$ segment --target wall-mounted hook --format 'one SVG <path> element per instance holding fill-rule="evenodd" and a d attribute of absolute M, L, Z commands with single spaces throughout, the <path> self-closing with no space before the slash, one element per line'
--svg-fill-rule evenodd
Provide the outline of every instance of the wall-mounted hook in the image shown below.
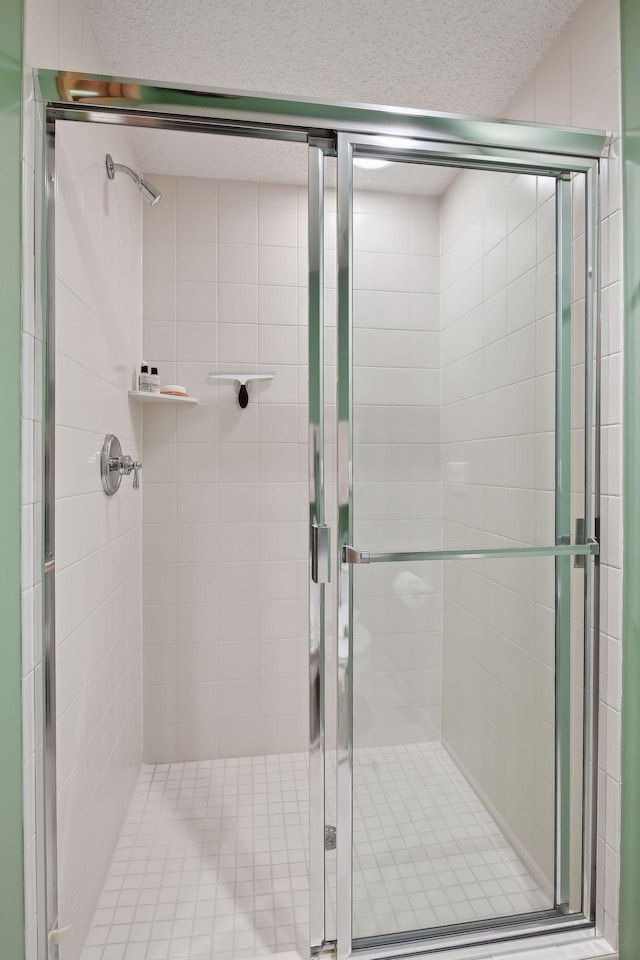
<path fill-rule="evenodd" d="M 238 385 L 238 400 L 239 406 L 243 409 L 247 407 L 249 400 L 249 393 L 247 388 L 247 384 L 252 381 L 261 381 L 273 379 L 274 374 L 268 373 L 218 373 L 212 370 L 207 377 L 211 382 L 216 380 L 233 382 Z"/>

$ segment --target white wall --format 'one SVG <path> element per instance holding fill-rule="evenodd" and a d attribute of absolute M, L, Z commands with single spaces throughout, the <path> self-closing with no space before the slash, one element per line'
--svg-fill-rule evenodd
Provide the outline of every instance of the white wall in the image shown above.
<path fill-rule="evenodd" d="M 162 381 L 180 383 L 202 402 L 197 408 L 146 408 L 144 414 L 144 665 L 145 759 L 150 762 L 286 752 L 307 748 L 307 582 L 306 249 L 305 192 L 293 186 L 150 176 L 165 193 L 161 203 L 145 212 L 144 273 L 144 358 L 158 364 Z M 206 376 L 211 370 L 273 372 L 274 380 L 250 386 L 249 406 L 241 410 L 233 384 L 210 384 Z"/>
<path fill-rule="evenodd" d="M 619 9 L 616 0 L 585 0 L 542 62 L 513 101 L 506 115 L 512 118 L 575 125 L 610 130 L 613 135 L 612 149 L 602 165 L 601 321 L 602 325 L 602 445 L 601 662 L 600 750 L 598 776 L 599 789 L 597 926 L 611 944 L 617 945 L 618 911 L 620 767 L 620 715 L 622 576 L 622 536 L 621 517 L 622 470 L 621 437 L 622 409 L 622 219 L 621 215 L 620 106 Z"/>
<path fill-rule="evenodd" d="M 548 545 L 554 542 L 555 318 L 555 182 L 549 178 L 466 171 L 457 175 L 441 201 L 442 288 L 441 293 L 442 342 L 443 534 L 445 548 Z M 444 597 L 443 741 L 527 859 L 551 888 L 554 869 L 554 667 L 553 560 L 445 563 Z"/>
<path fill-rule="evenodd" d="M 145 359 L 158 363 L 163 382 L 179 382 L 202 401 L 198 408 L 147 408 L 144 414 L 144 490 L 145 758 L 151 761 L 305 750 L 307 743 L 307 482 L 306 191 L 297 187 L 151 176 L 166 194 L 161 204 L 145 211 Z M 437 424 L 437 203 L 427 199 L 356 193 L 358 412 L 358 532 L 363 537 L 440 541 L 439 450 L 430 428 Z M 384 573 L 369 578 L 358 605 L 357 733 L 360 744 L 417 741 L 438 735 L 440 694 L 440 590 L 438 578 L 425 589 L 417 609 L 396 596 L 406 588 Z M 273 381 L 253 388 L 248 408 L 240 410 L 232 386 L 207 383 L 208 370 L 256 369 L 276 373 Z M 426 364 L 432 371 L 431 406 L 423 407 L 424 387 L 406 381 Z M 327 300 L 335 300 L 334 254 L 331 242 L 327 254 Z M 327 420 L 334 416 L 331 375 L 327 375 Z M 329 511 L 334 517 L 333 475 L 327 468 Z M 329 308 L 329 358 L 333 347 L 333 311 Z M 327 217 L 333 223 L 335 196 L 328 194 Z M 411 269 L 416 278 L 414 294 L 404 290 Z M 329 426 L 328 463 L 336 453 Z M 402 465 L 412 463 L 412 480 L 407 482 Z M 425 644 L 425 616 L 430 625 Z"/>
<path fill-rule="evenodd" d="M 60 925 L 74 924 L 74 935 L 60 947 L 64 960 L 78 956 L 86 935 L 138 773 L 141 757 L 141 494 L 133 490 L 131 478 L 124 478 L 117 494 L 107 498 L 102 489 L 99 467 L 100 452 L 106 432 L 118 435 L 124 452 L 138 458 L 141 423 L 140 409 L 127 398 L 133 371 L 139 366 L 141 346 L 141 285 L 142 198 L 127 177 L 108 182 L 103 162 L 107 150 L 120 162 L 137 165 L 125 133 L 111 128 L 65 123 L 59 127 L 57 162 L 56 259 L 56 597 L 58 849 L 59 909 Z"/>
<path fill-rule="evenodd" d="M 60 923 L 75 922 L 74 938 L 61 949 L 61 957 L 76 956 L 111 854 L 139 754 L 139 628 L 134 619 L 139 599 L 139 539 L 135 531 L 138 507 L 125 490 L 108 509 L 94 482 L 99 479 L 95 455 L 98 436 L 114 428 L 133 443 L 133 423 L 122 395 L 129 368 L 139 354 L 141 323 L 139 285 L 132 271 L 140 272 L 141 201 L 131 183 L 116 184 L 108 200 L 102 165 L 107 149 L 136 166 L 124 132 L 91 128 L 90 140 L 61 136 L 62 178 L 67 182 L 60 198 L 60 228 L 66 233 L 58 264 L 59 413 L 63 420 L 61 446 L 68 460 L 66 471 L 57 475 L 63 524 L 58 523 L 59 705 Z M 33 99 L 31 67 L 105 71 L 81 0 L 26 0 L 25 5 L 25 68 L 23 197 L 23 638 L 24 794 L 26 953 L 28 960 L 45 957 L 43 828 L 40 820 L 43 760 L 41 566 L 42 532 L 42 320 L 36 288 L 35 258 L 41 184 L 37 174 L 40 146 L 35 130 L 41 119 Z M 132 254 L 127 262 L 118 262 L 117 250 Z"/>
<path fill-rule="evenodd" d="M 539 298 L 546 298 L 552 273 L 544 268 L 553 250 L 544 194 L 527 191 L 521 177 L 506 184 L 496 176 L 497 197 L 489 187 L 482 207 L 480 173 L 458 175 L 442 203 L 444 256 L 458 236 L 460 248 L 452 258 L 454 298 L 447 295 L 443 261 L 443 386 L 445 459 L 466 464 L 462 486 L 459 467 L 443 468 L 445 540 L 451 546 L 461 534 L 508 538 L 538 544 L 548 539 L 551 515 L 547 500 L 552 484 L 547 431 L 552 430 L 553 404 L 540 402 L 553 352 Z M 444 739 L 546 875 L 551 869 L 550 730 L 533 691 L 517 689 L 515 678 L 545 676 L 551 682 L 548 654 L 552 634 L 544 606 L 538 605 L 537 640 L 546 638 L 541 657 L 527 639 L 528 608 L 533 613 L 531 582 L 496 584 L 496 566 L 478 591 L 468 582 L 470 571 L 450 565 L 445 576 Z M 602 638 L 600 759 L 599 764 L 598 925 L 613 945 L 617 940 L 620 661 L 621 561 L 620 503 L 621 275 L 619 146 L 615 137 L 611 158 L 603 163 L 602 280 L 603 369 Z M 619 130 L 618 8 L 616 3 L 585 2 L 506 112 L 510 118 Z M 508 260 L 517 228 L 529 238 L 530 264 L 513 273 Z M 513 424 L 490 408 L 485 395 L 492 383 L 505 411 L 516 408 L 530 413 L 529 423 Z M 512 737 L 523 725 L 522 705 L 529 701 L 537 723 L 525 722 L 525 758 L 534 760 L 520 769 Z M 478 337 L 474 344 L 471 321 L 464 338 L 451 337 L 452 355 L 447 348 L 447 331 L 475 318 Z M 482 438 L 489 457 L 474 459 L 472 441 Z M 495 227 L 495 212 L 503 216 L 507 204 L 502 248 Z M 506 612 L 512 611 L 512 633 L 497 629 Z M 529 404 L 516 404 L 514 392 L 532 391 Z M 522 489 L 510 493 L 498 488 L 508 480 Z M 505 435 L 499 444 L 487 442 L 495 433 Z M 524 673 L 514 658 L 531 662 Z M 447 223 L 455 225 L 454 236 L 447 237 Z M 580 249 L 580 229 L 576 235 L 576 254 Z M 579 695 L 578 678 L 574 676 L 574 694 Z M 467 440 L 459 447 L 448 440 Z"/>
<path fill-rule="evenodd" d="M 354 543 L 361 549 L 378 551 L 438 549 L 442 544 L 439 291 L 439 206 L 437 198 L 356 190 L 354 194 L 354 466 Z M 354 570 L 354 742 L 357 747 L 440 739 L 442 638 L 441 564 L 389 564 Z"/>

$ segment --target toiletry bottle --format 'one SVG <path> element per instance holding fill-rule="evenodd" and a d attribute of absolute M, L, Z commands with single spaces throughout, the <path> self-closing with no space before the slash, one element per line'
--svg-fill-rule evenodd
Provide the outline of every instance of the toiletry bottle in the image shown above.
<path fill-rule="evenodd" d="M 151 382 L 151 392 L 155 394 L 160 394 L 160 378 L 158 374 L 158 368 L 152 365 L 150 378 Z"/>
<path fill-rule="evenodd" d="M 141 366 L 141 370 L 139 378 L 139 390 L 142 392 L 151 392 L 151 377 L 149 373 L 149 366 L 144 362 Z"/>

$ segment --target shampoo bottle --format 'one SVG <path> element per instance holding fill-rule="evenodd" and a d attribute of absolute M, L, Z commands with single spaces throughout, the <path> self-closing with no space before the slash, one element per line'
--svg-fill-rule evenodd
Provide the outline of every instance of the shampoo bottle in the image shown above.
<path fill-rule="evenodd" d="M 139 388 L 140 392 L 151 392 L 151 377 L 149 373 L 149 368 L 147 363 L 142 363 L 139 378 Z"/>

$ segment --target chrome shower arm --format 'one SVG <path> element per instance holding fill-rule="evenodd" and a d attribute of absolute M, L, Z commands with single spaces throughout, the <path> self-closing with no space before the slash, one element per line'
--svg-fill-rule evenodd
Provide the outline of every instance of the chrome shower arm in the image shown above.
<path fill-rule="evenodd" d="M 140 183 L 142 179 L 132 168 L 124 164 L 114 162 L 111 155 L 107 153 L 106 158 L 106 166 L 108 179 L 113 180 L 117 171 L 121 171 L 124 172 L 132 178 L 136 184 Z"/>
<path fill-rule="evenodd" d="M 109 180 L 114 180 L 117 172 L 123 172 L 129 176 L 134 182 L 142 194 L 146 202 L 151 206 L 155 205 L 162 197 L 162 193 L 149 181 L 139 175 L 130 167 L 124 164 L 114 162 L 111 155 L 107 154 L 105 160 L 107 176 Z"/>

